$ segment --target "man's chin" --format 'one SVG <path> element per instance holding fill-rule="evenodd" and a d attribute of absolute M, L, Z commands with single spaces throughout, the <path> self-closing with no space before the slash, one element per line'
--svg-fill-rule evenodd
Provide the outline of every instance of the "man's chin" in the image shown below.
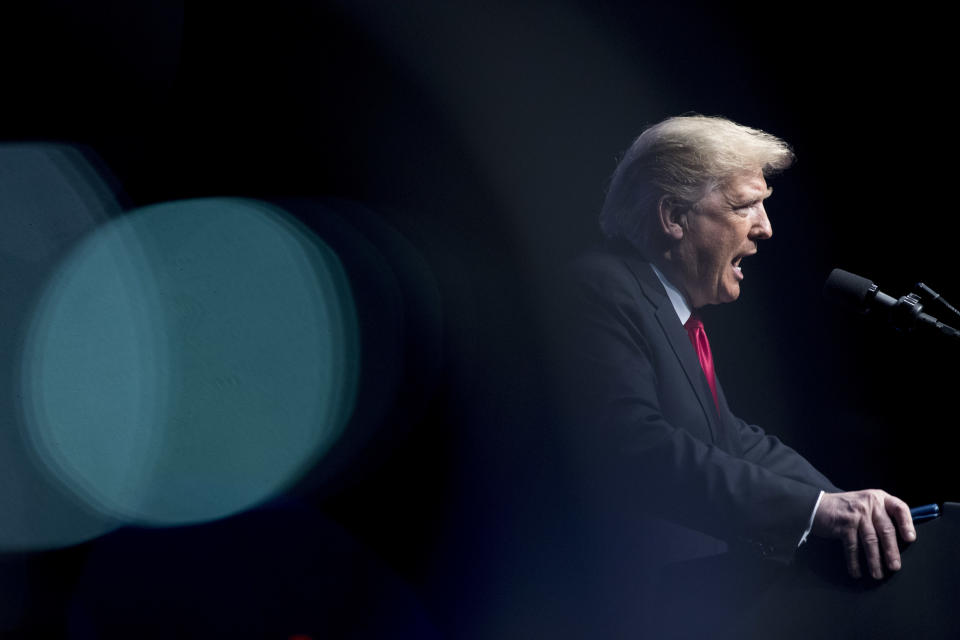
<path fill-rule="evenodd" d="M 736 301 L 739 297 L 740 293 L 740 289 L 739 285 L 731 287 L 727 287 L 720 291 L 719 303 L 726 303 Z"/>
<path fill-rule="evenodd" d="M 715 305 L 736 301 L 740 294 L 740 288 L 738 284 L 733 286 L 720 286 L 711 294 L 709 291 L 698 300 L 694 295 L 690 295 L 690 301 L 694 309 L 704 306 Z"/>

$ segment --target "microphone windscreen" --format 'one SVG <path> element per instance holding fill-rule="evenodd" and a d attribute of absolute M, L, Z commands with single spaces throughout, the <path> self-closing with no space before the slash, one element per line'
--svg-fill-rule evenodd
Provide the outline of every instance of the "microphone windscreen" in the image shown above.
<path fill-rule="evenodd" d="M 869 296 L 875 289 L 874 283 L 867 279 L 841 269 L 834 269 L 826 281 L 823 291 L 824 297 L 828 300 L 854 309 L 860 312 L 866 311 L 869 306 Z"/>

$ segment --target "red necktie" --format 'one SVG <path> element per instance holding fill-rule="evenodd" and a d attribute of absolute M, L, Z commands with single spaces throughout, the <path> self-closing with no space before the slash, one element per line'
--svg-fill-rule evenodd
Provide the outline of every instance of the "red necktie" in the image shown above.
<path fill-rule="evenodd" d="M 718 410 L 719 412 L 719 406 L 717 396 L 714 366 L 709 344 L 702 321 L 695 315 L 692 314 L 685 325 L 689 338 L 697 354 L 701 366 L 711 391 Z"/>

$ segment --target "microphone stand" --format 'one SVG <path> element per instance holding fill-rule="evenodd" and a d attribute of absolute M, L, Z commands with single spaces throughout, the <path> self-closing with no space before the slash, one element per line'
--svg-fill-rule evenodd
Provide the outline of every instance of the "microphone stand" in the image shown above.
<path fill-rule="evenodd" d="M 953 314 L 958 319 L 960 319 L 960 312 L 950 304 L 941 296 L 922 282 L 918 282 L 916 286 L 921 292 L 922 296 L 927 298 L 930 303 L 938 303 L 945 309 Z"/>
<path fill-rule="evenodd" d="M 944 335 L 954 338 L 960 338 L 960 331 L 923 312 L 923 306 L 921 302 L 921 295 L 911 293 L 898 299 L 891 312 L 891 320 L 896 328 L 903 330 L 910 331 L 916 326 L 921 326 L 935 330 Z M 938 302 L 960 320 L 960 312 L 934 291 L 920 281 L 916 286 L 931 302 Z"/>

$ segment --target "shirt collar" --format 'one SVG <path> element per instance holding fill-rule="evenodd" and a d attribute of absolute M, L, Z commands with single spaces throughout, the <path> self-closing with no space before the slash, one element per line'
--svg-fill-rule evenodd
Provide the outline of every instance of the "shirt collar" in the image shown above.
<path fill-rule="evenodd" d="M 664 287 L 677 315 L 682 323 L 684 325 L 692 314 L 692 310 L 685 297 L 682 292 L 669 282 L 659 269 L 653 263 L 649 263 L 651 267 L 658 279 Z"/>

